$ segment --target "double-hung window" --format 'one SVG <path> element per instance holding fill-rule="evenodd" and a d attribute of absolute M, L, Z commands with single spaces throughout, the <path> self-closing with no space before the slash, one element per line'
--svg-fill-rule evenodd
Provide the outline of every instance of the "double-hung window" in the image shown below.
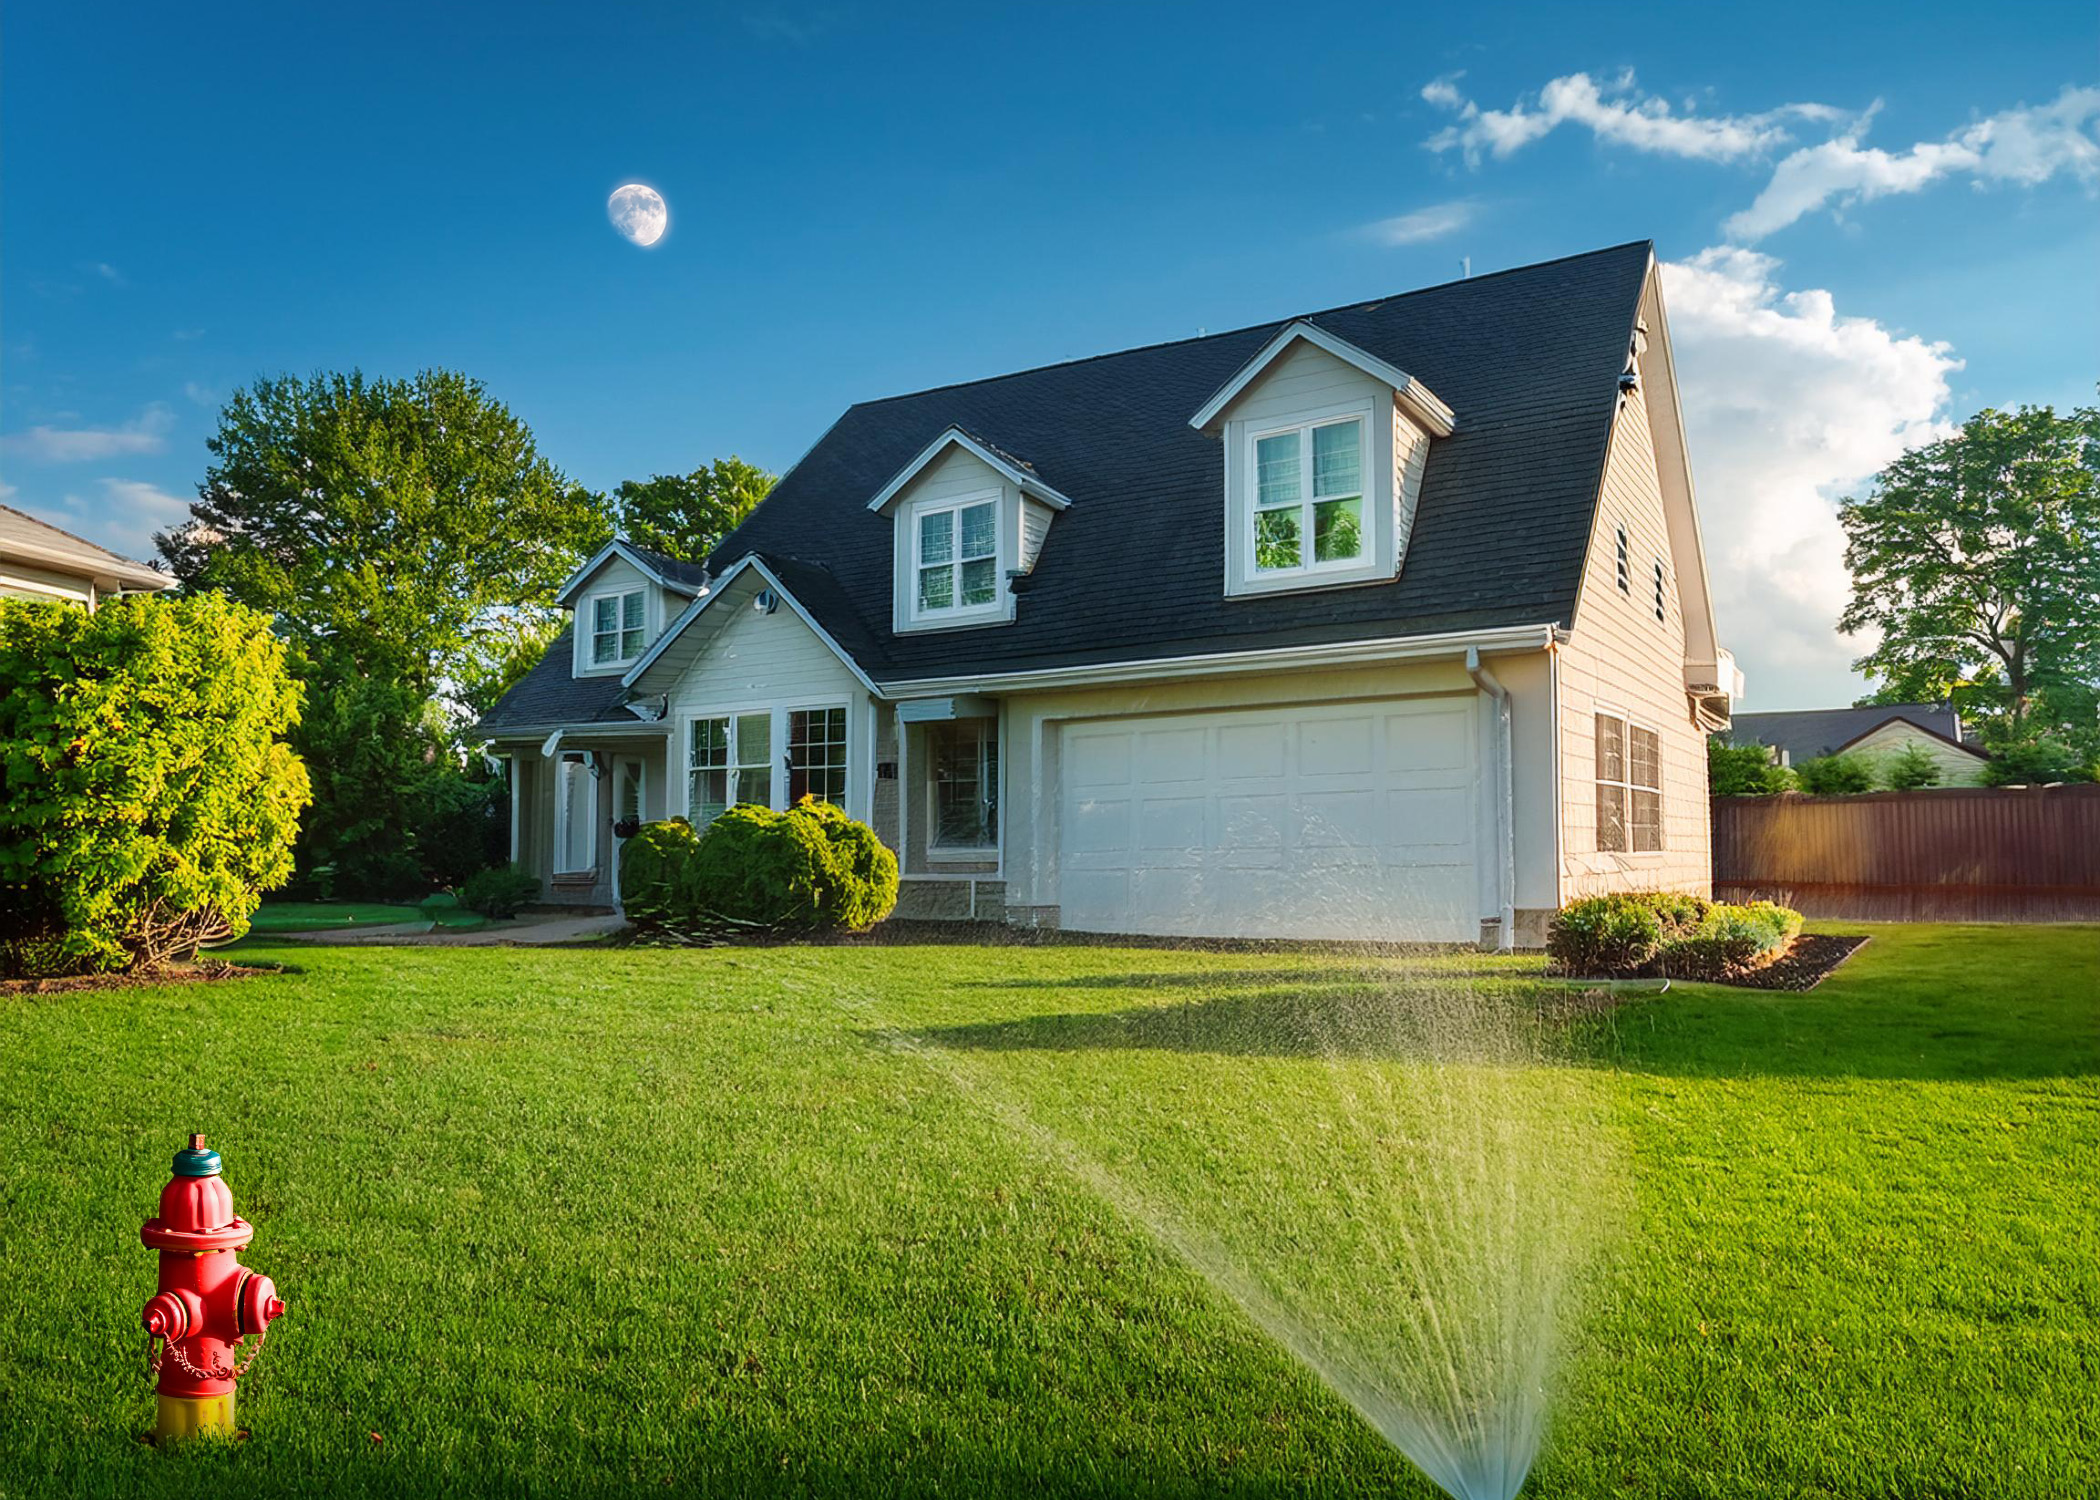
<path fill-rule="evenodd" d="M 914 513 L 913 615 L 918 618 L 934 618 L 994 608 L 998 603 L 998 499 L 988 498 L 959 504 L 921 508 Z"/>
<path fill-rule="evenodd" d="M 773 806 L 772 717 L 770 710 L 753 713 L 693 719 L 688 730 L 688 807 L 693 826 L 704 827 L 729 807 L 745 802 Z"/>
<path fill-rule="evenodd" d="M 644 591 L 638 589 L 621 593 L 598 595 L 591 602 L 590 662 L 594 666 L 610 666 L 626 664 L 638 658 L 644 649 L 646 633 L 646 604 Z"/>
<path fill-rule="evenodd" d="M 1356 564 L 1364 555 L 1364 420 L 1358 416 L 1256 435 L 1253 440 L 1254 502 L 1252 509 L 1252 552 L 1257 573 L 1308 571 Z"/>
<path fill-rule="evenodd" d="M 793 805 L 805 796 L 840 806 L 845 800 L 847 761 L 847 712 L 844 706 L 824 709 L 792 710 L 788 713 L 788 804 Z"/>
<path fill-rule="evenodd" d="M 1597 846 L 1600 852 L 1654 852 L 1662 849 L 1662 775 L 1659 733 L 1614 714 L 1600 713 L 1595 718 L 1596 740 Z"/>

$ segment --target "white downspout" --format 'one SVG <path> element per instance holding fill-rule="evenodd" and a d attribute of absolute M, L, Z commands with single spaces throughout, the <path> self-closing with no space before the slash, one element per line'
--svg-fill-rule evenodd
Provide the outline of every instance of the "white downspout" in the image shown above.
<path fill-rule="evenodd" d="M 1496 728 L 1493 751 L 1496 761 L 1497 898 L 1499 907 L 1498 952 L 1512 952 L 1514 947 L 1514 895 L 1513 760 L 1510 698 L 1507 690 L 1483 663 L 1477 647 L 1467 647 L 1465 667 L 1474 684 L 1493 702 Z"/>

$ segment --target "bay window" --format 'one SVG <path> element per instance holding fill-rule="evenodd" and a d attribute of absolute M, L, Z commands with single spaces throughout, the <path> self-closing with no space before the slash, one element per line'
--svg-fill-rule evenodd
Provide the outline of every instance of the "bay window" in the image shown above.
<path fill-rule="evenodd" d="M 932 769 L 932 847 L 937 851 L 986 851 L 998 846 L 998 747 L 996 718 L 971 718 L 929 724 L 927 737 Z"/>

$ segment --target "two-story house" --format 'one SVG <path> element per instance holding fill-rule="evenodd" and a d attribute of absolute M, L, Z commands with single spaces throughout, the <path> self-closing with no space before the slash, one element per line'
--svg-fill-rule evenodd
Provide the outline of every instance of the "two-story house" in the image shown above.
<path fill-rule="evenodd" d="M 1625 888 L 1708 888 L 1707 732 L 1726 725 L 1741 679 L 1716 640 L 1656 260 L 1638 243 L 1263 325 L 860 404 L 846 411 L 701 569 L 614 542 L 564 588 L 574 627 L 481 725 L 513 767 L 515 854 L 557 901 L 614 902 L 617 825 L 676 815 L 703 826 L 729 804 L 820 797 L 871 823 L 902 862 L 900 914 L 983 919 L 1102 932 L 1538 943 L 1548 914 L 1575 895 Z"/>

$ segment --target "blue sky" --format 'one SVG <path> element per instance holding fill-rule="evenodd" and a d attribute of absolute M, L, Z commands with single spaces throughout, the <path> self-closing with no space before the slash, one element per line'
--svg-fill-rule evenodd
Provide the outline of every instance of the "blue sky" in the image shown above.
<path fill-rule="evenodd" d="M 2078 4 L 1653 6 L 923 6 L 893 5 L 9 6 L 0 35 L 0 496 L 135 555 L 195 491 L 218 400 L 261 372 L 454 366 L 478 377 L 530 422 L 551 459 L 596 487 L 733 453 L 781 470 L 851 401 L 1288 314 L 1508 266 L 1647 236 L 1661 252 L 1722 631 L 1745 663 L 1756 708 L 1846 702 L 1859 688 L 1831 625 L 1844 591 L 1830 502 L 1902 449 L 1987 404 L 2088 402 L 2099 370 L 2100 20 Z M 610 230 L 604 199 L 624 180 L 650 182 L 670 200 L 671 232 L 645 251 Z"/>

